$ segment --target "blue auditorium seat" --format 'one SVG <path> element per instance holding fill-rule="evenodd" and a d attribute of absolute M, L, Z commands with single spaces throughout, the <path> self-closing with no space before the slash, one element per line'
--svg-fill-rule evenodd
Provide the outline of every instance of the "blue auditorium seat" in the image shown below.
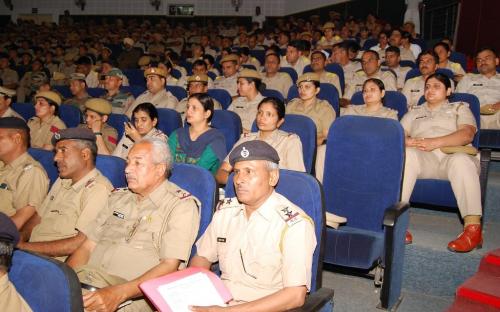
<path fill-rule="evenodd" d="M 126 115 L 122 114 L 117 114 L 111 113 L 113 114 L 110 114 L 107 122 L 110 126 L 116 129 L 118 134 L 118 141 L 120 140 L 123 135 L 124 131 L 124 123 L 129 121 L 128 117 Z"/>
<path fill-rule="evenodd" d="M 35 116 L 35 109 L 33 104 L 31 103 L 12 103 L 11 105 L 12 109 L 22 116 L 26 121 Z"/>
<path fill-rule="evenodd" d="M 55 164 L 54 159 L 54 152 L 50 151 L 39 148 L 29 148 L 28 153 L 43 166 L 49 178 L 50 182 L 50 187 L 56 181 L 59 175 L 58 170 Z"/>
<path fill-rule="evenodd" d="M 323 183 L 326 207 L 326 211 L 347 218 L 347 223 L 337 229 L 326 228 L 325 263 L 364 270 L 383 270 L 383 282 L 380 297 L 380 306 L 384 309 L 391 309 L 400 302 L 405 247 L 404 238 L 409 221 L 408 204 L 400 202 L 401 183 L 404 165 L 404 131 L 398 121 L 382 118 L 355 116 L 344 116 L 337 119 L 330 129 L 327 140 L 324 179 Z"/>
<path fill-rule="evenodd" d="M 176 111 L 172 109 L 164 108 L 158 108 L 158 121 L 157 128 L 164 132 L 168 136 L 175 130 L 182 127 L 182 120 L 180 114 Z"/>
<path fill-rule="evenodd" d="M 127 186 L 125 174 L 126 161 L 123 159 L 115 156 L 105 155 L 98 155 L 96 159 L 96 168 L 112 183 L 114 188 L 122 188 Z"/>
<path fill-rule="evenodd" d="M 98 98 L 107 93 L 106 89 L 102 88 L 88 88 L 87 90 L 88 94 L 92 97 Z"/>
<path fill-rule="evenodd" d="M 289 67 L 280 67 L 279 72 L 284 72 L 288 74 L 292 80 L 294 84 L 295 84 L 298 78 L 298 73 L 293 68 Z"/>
<path fill-rule="evenodd" d="M 383 105 L 392 109 L 396 110 L 398 113 L 398 118 L 399 120 L 408 112 L 407 105 L 407 100 L 405 96 L 401 93 L 397 91 L 385 91 L 385 95 L 383 101 Z M 362 90 L 354 93 L 351 99 L 351 104 L 356 105 L 364 104 L 364 100 L 362 94 Z"/>
<path fill-rule="evenodd" d="M 185 98 L 187 97 L 187 92 L 184 88 L 179 86 L 175 86 L 167 85 L 166 88 L 166 90 L 170 92 L 180 101 Z"/>
<path fill-rule="evenodd" d="M 267 97 L 272 97 L 277 98 L 282 101 L 286 100 L 285 99 L 283 95 L 279 91 L 272 89 L 266 89 L 262 91 L 261 92 L 262 96 Z"/>
<path fill-rule="evenodd" d="M 228 153 L 239 139 L 241 135 L 242 131 L 241 119 L 240 119 L 239 115 L 231 111 L 221 110 L 215 110 L 214 115 L 211 121 L 211 126 L 219 130 L 224 134 L 226 145 L 226 150 Z"/>
<path fill-rule="evenodd" d="M 418 67 L 412 69 L 406 73 L 405 81 L 409 80 L 410 79 L 421 75 L 420 71 Z M 445 75 L 452 80 L 454 79 L 454 75 L 452 71 L 448 69 L 444 68 L 438 68 L 436 71 L 436 73 L 440 73 Z"/>
<path fill-rule="evenodd" d="M 73 96 L 68 86 L 64 85 L 65 86 L 53 86 L 53 89 L 57 92 L 65 99 L 67 99 L 73 97 Z"/>
<path fill-rule="evenodd" d="M 60 119 L 64 122 L 67 128 L 71 128 L 76 127 L 81 123 L 82 119 L 82 114 L 80 110 L 80 109 L 75 106 L 67 104 L 64 104 L 59 106 L 59 115 Z"/>
<path fill-rule="evenodd" d="M 146 87 L 139 85 L 132 85 L 128 86 L 122 86 L 120 87 L 120 91 L 124 92 L 128 92 L 130 93 L 136 98 L 140 95 L 146 91 Z"/>
<path fill-rule="evenodd" d="M 172 77 L 177 78 L 175 79 L 180 79 L 182 77 L 182 73 L 177 69 L 176 68 L 172 68 L 170 73 Z"/>
<path fill-rule="evenodd" d="M 232 101 L 232 98 L 230 94 L 227 90 L 223 89 L 209 89 L 207 93 L 209 96 L 215 99 L 220 103 L 223 108 L 223 109 L 227 109 L 230 105 Z"/>
<path fill-rule="evenodd" d="M 146 81 L 144 75 L 144 71 L 140 69 L 127 69 L 123 70 L 123 72 L 125 76 L 127 76 L 130 85 L 137 85 L 141 86 L 146 87 Z"/>

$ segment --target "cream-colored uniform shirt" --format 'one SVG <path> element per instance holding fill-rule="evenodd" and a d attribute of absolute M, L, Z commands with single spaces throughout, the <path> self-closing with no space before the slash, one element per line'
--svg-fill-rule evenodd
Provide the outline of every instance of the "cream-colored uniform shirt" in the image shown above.
<path fill-rule="evenodd" d="M 386 91 L 397 91 L 396 78 L 393 73 L 388 71 L 384 71 L 378 70 L 375 74 L 370 77 L 368 77 L 364 71 L 360 70 L 361 71 L 356 72 L 352 81 L 346 88 L 343 98 L 347 99 L 351 99 L 352 96 L 355 92 L 362 91 L 363 85 L 365 81 L 369 78 L 376 78 L 382 80 Z"/>
<path fill-rule="evenodd" d="M 424 95 L 425 79 L 421 76 L 417 76 L 406 81 L 402 90 L 402 94 L 406 97 L 407 101 L 408 108 L 409 110 L 417 106 L 418 106 L 418 102 L 420 98 Z"/>
<path fill-rule="evenodd" d="M 229 94 L 233 97 L 238 95 L 237 88 L 237 78 L 238 74 L 237 73 L 232 76 L 228 77 L 223 76 L 219 76 L 215 79 L 214 84 L 214 88 L 219 89 L 223 89 L 229 92 Z"/>
<path fill-rule="evenodd" d="M 312 263 L 312 258 L 316 243 L 313 221 L 302 210 L 280 194 L 273 192 L 262 205 L 247 218 L 245 205 L 239 203 L 236 198 L 225 199 L 220 205 L 206 231 L 196 244 L 198 255 L 204 257 L 212 263 L 218 261 L 221 272 L 221 279 L 232 295 L 234 301 L 253 301 L 274 293 L 286 287 L 306 286 L 310 290 Z"/>
<path fill-rule="evenodd" d="M 407 73 L 411 70 L 411 67 L 409 67 L 405 66 L 405 67 L 398 66 L 394 68 L 392 68 L 386 67 L 391 70 L 396 74 L 397 78 L 397 90 L 402 90 L 404 86 Z"/>
<path fill-rule="evenodd" d="M 342 66 L 344 73 L 345 89 L 343 94 L 345 94 L 345 92 L 348 88 L 351 83 L 353 82 L 355 73 L 360 70 L 362 69 L 360 63 L 358 62 L 351 62 L 350 60 L 350 62 L 343 66 Z"/>
<path fill-rule="evenodd" d="M 254 57 L 250 56 L 247 61 L 247 62 L 240 64 L 243 65 L 253 65 L 258 72 L 262 71 L 261 70 L 261 63 Z"/>
<path fill-rule="evenodd" d="M 455 92 L 469 93 L 477 96 L 481 105 L 492 104 L 500 102 L 500 74 L 497 74 L 489 78 L 481 74 L 466 74 L 459 83 Z M 497 111 L 494 115 L 481 115 L 481 129 L 500 129 L 500 112 Z"/>
<path fill-rule="evenodd" d="M 132 113 L 135 107 L 142 103 L 148 102 L 153 104 L 157 108 L 165 108 L 174 109 L 178 102 L 177 98 L 171 93 L 165 89 L 161 89 L 160 91 L 155 94 L 152 93 L 148 90 L 146 91 L 137 98 L 127 110 L 125 114 L 130 118 L 132 117 Z"/>
<path fill-rule="evenodd" d="M 357 105 L 353 105 L 351 104 L 343 110 L 341 110 L 341 116 L 352 115 L 359 116 L 376 117 L 387 118 L 391 119 L 398 120 L 398 112 L 390 108 L 383 106 L 378 109 L 379 110 L 373 111 L 368 111 L 366 105 L 367 104 Z"/>
<path fill-rule="evenodd" d="M 259 92 L 256 97 L 252 101 L 248 101 L 246 97 L 239 97 L 234 100 L 228 108 L 227 111 L 232 111 L 236 113 L 240 116 L 242 124 L 243 129 L 250 131 L 253 123 L 256 117 L 258 109 L 257 110 L 258 105 L 264 98 Z"/>
<path fill-rule="evenodd" d="M 113 156 L 116 156 L 125 159 L 127 159 L 128 154 L 130 150 L 135 143 L 129 137 L 124 134 L 118 143 L 116 147 L 113 152 Z M 156 128 L 152 128 L 144 137 L 144 138 L 148 138 L 152 137 L 159 138 L 163 140 L 167 143 L 169 137 L 160 130 Z"/>
<path fill-rule="evenodd" d="M 448 60 L 448 61 L 445 68 L 446 68 L 452 71 L 454 75 L 465 75 L 465 72 L 460 63 L 456 63 Z"/>
<path fill-rule="evenodd" d="M 61 130 L 66 128 L 65 123 L 57 116 L 51 116 L 48 120 L 44 121 L 37 117 L 32 117 L 27 123 L 30 130 L 31 143 L 31 147 L 39 148 L 43 148 L 44 145 L 50 145 L 52 144 L 51 140 L 53 135 Z"/>
<path fill-rule="evenodd" d="M 292 79 L 290 77 L 287 73 L 283 72 L 277 72 L 275 76 L 271 77 L 269 77 L 264 74 L 262 76 L 262 82 L 266 84 L 266 89 L 270 89 L 275 90 L 280 92 L 284 98 L 287 98 L 288 94 L 288 92 L 293 83 Z"/>
<path fill-rule="evenodd" d="M 402 61 L 405 60 L 415 62 L 416 60 L 416 58 L 414 54 L 411 49 L 407 49 L 402 46 L 399 47 L 400 51 L 400 57 Z"/>
<path fill-rule="evenodd" d="M 316 130 L 318 135 L 324 135 L 329 129 L 336 117 L 336 114 L 332 106 L 325 100 L 317 99 L 315 103 L 307 107 L 304 106 L 302 101 L 299 97 L 291 101 L 287 104 L 286 111 L 287 114 L 296 114 L 306 116 L 312 119 L 316 126 Z"/>
<path fill-rule="evenodd" d="M 164 259 L 178 259 L 185 263 L 189 260 L 190 253 L 198 232 L 200 216 L 198 199 L 169 181 L 167 179 L 151 193 L 140 201 L 137 195 L 127 189 L 117 189 L 112 192 L 105 207 L 85 233 L 89 239 L 97 244 L 90 256 L 88 265 L 102 270 L 107 273 L 131 280 L 138 277 L 158 264 Z"/>
<path fill-rule="evenodd" d="M 72 185 L 72 180 L 58 178 L 51 189 L 38 211 L 37 211 L 41 218 L 41 223 L 34 228 L 30 238 L 30 242 L 51 241 L 72 237 L 76 235 L 80 232 L 86 233 L 91 229 L 92 223 L 99 213 L 105 206 L 109 195 L 113 187 L 109 180 L 99 172 L 99 170 L 94 168 L 77 182 Z"/>
<path fill-rule="evenodd" d="M 9 68 L 4 68 L 6 69 L 0 69 L 0 79 L 2 79 L 3 85 L 6 86 L 12 84 L 17 84 L 19 81 L 19 77 L 16 71 Z"/>
<path fill-rule="evenodd" d="M 283 56 L 281 60 L 280 65 L 282 67 L 289 67 L 293 68 L 296 72 L 298 76 L 302 75 L 305 67 L 310 64 L 310 60 L 306 57 L 304 56 L 300 56 L 295 64 L 293 65 L 287 61 L 286 56 Z"/>
<path fill-rule="evenodd" d="M 337 89 L 339 96 L 340 98 L 342 94 L 342 91 L 339 78 L 337 74 L 325 71 L 323 71 L 320 75 L 320 83 L 327 83 L 333 85 Z"/>
<path fill-rule="evenodd" d="M 8 274 L 6 273 L 0 277 L 0 301 L 2 305 L 2 311 L 7 312 L 32 312 L 32 310 L 24 299 L 17 291 L 14 285 L 9 281 Z"/>
<path fill-rule="evenodd" d="M 265 139 L 260 139 L 260 132 L 255 132 L 243 134 L 239 140 L 235 143 L 235 147 L 242 143 L 255 140 L 261 140 L 272 146 L 277 152 L 280 158 L 279 165 L 280 168 L 305 172 L 305 169 L 303 157 L 302 144 L 300 138 L 296 134 L 283 131 L 276 129 L 271 135 Z M 229 163 L 229 157 L 230 152 L 223 161 Z"/>
<path fill-rule="evenodd" d="M 7 165 L 0 161 L 0 211 L 9 216 L 15 215 L 16 211 L 29 205 L 38 210 L 47 193 L 49 185 L 49 180 L 45 171 L 41 165 L 26 152 Z"/>
<path fill-rule="evenodd" d="M 110 126 L 106 123 L 104 123 L 101 130 L 102 136 L 103 139 L 105 144 L 109 151 L 113 152 L 118 142 L 118 134 L 116 129 Z M 77 127 L 84 128 L 88 128 L 86 124 L 81 124 Z"/>
<path fill-rule="evenodd" d="M 10 107 L 9 106 L 2 116 L 0 116 L 0 118 L 9 117 L 14 117 L 19 118 L 23 120 L 24 120 L 24 118 Z"/>

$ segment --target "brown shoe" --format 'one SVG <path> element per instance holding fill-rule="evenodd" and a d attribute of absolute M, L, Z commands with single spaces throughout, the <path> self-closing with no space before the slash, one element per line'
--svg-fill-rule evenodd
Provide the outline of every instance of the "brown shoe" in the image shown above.
<path fill-rule="evenodd" d="M 464 231 L 453 241 L 448 244 L 448 250 L 455 252 L 469 252 L 476 248 L 479 249 L 482 247 L 482 230 L 480 224 L 472 224 L 465 227 Z"/>
<path fill-rule="evenodd" d="M 405 244 L 412 244 L 412 240 L 413 240 L 412 234 L 408 231 L 406 231 L 405 236 Z"/>

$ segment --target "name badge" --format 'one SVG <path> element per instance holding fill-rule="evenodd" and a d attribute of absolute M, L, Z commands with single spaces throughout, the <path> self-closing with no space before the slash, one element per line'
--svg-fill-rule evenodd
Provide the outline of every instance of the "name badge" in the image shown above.
<path fill-rule="evenodd" d="M 217 237 L 217 242 L 224 243 L 226 242 L 226 238 L 221 237 Z"/>
<path fill-rule="evenodd" d="M 124 219 L 124 214 L 121 213 L 116 211 L 113 211 L 113 216 L 117 217 L 121 219 Z"/>

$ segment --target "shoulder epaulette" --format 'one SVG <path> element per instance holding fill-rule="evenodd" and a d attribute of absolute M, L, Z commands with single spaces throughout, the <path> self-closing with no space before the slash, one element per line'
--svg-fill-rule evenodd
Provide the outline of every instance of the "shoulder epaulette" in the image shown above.
<path fill-rule="evenodd" d="M 27 164 L 23 167 L 23 171 L 27 171 L 33 168 L 33 165 L 31 164 Z"/>
<path fill-rule="evenodd" d="M 285 205 L 286 206 L 280 206 L 276 207 L 276 210 L 285 223 L 290 227 L 298 223 L 299 222 L 304 220 L 300 213 L 293 208 L 289 206 Z"/>
<path fill-rule="evenodd" d="M 94 184 L 95 186 L 95 178 L 92 178 L 88 180 L 85 185 L 85 188 L 89 188 L 93 187 Z"/>
<path fill-rule="evenodd" d="M 188 192 L 181 189 L 177 189 L 174 194 L 179 198 L 182 199 L 184 199 L 192 196 L 192 194 Z"/>
<path fill-rule="evenodd" d="M 124 187 L 120 188 L 115 188 L 110 192 L 115 193 L 127 192 L 129 190 L 128 187 Z"/>
<path fill-rule="evenodd" d="M 232 197 L 234 198 L 227 198 L 220 200 L 217 206 L 217 210 L 219 210 L 231 208 L 240 208 L 241 206 L 236 197 Z"/>

